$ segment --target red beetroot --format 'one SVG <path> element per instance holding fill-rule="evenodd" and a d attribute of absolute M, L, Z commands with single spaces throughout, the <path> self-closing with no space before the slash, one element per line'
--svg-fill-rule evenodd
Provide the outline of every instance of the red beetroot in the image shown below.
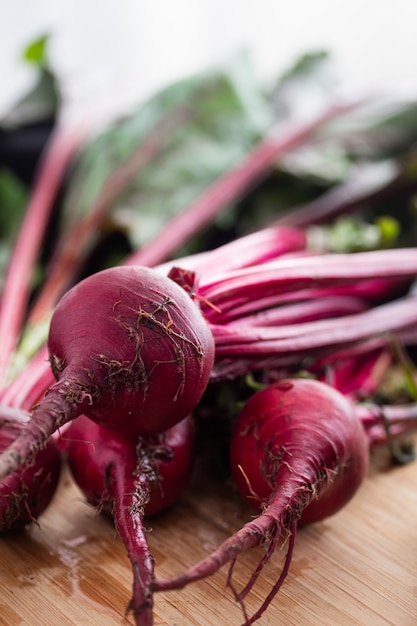
<path fill-rule="evenodd" d="M 0 478 L 29 460 L 56 429 L 83 413 L 98 423 L 121 433 L 133 436 L 166 430 L 191 412 L 199 401 L 207 385 L 214 359 L 214 344 L 211 332 L 198 307 L 184 290 L 172 280 L 148 267 L 113 267 L 90 276 L 73 287 L 59 302 L 52 317 L 48 340 L 49 357 L 52 369 L 58 382 L 49 389 L 41 402 L 34 410 L 30 422 L 22 435 L 0 458 Z"/>
<path fill-rule="evenodd" d="M 76 482 L 90 503 L 113 516 L 117 530 L 126 548 L 133 570 L 133 590 L 128 609 L 133 611 L 137 625 L 143 626 L 152 624 L 152 614 L 153 600 L 151 586 L 154 579 L 154 561 L 148 545 L 143 524 L 143 516 L 155 514 L 172 505 L 179 496 L 190 477 L 193 459 L 194 422 L 190 415 L 164 433 L 134 438 L 126 438 L 96 424 L 84 416 L 80 416 L 68 428 L 62 440 L 72 474 Z"/>
<path fill-rule="evenodd" d="M 32 462 L 24 471 L 18 470 L 0 481 L 0 532 L 20 528 L 29 523 L 34 522 L 50 503 L 56 491 L 59 481 L 61 469 L 61 456 L 56 443 L 53 439 L 49 439 L 46 444 L 35 457 Z M 0 452 L 6 449 L 18 436 L 21 432 L 23 427 L 23 419 L 17 409 L 10 409 L 4 406 L 1 411 L 0 424 Z"/>
<path fill-rule="evenodd" d="M 272 554 L 281 536 L 288 536 L 288 550 L 282 573 L 258 611 L 251 617 L 245 616 L 245 624 L 250 624 L 259 618 L 280 588 L 290 566 L 298 523 L 316 521 L 335 513 L 352 498 L 365 477 L 368 463 L 368 442 L 364 429 L 348 399 L 325 383 L 309 379 L 282 380 L 256 393 L 247 401 L 236 420 L 231 439 L 231 462 L 233 474 L 239 489 L 260 512 L 259 516 L 248 523 L 198 564 L 174 578 L 155 582 L 155 590 L 178 589 L 193 581 L 212 575 L 224 564 L 235 561 L 239 554 L 249 548 L 265 543 L 265 554 L 243 591 L 237 592 L 233 587 L 230 571 L 228 583 L 237 599 L 241 604 L 255 582 L 263 566 Z"/>

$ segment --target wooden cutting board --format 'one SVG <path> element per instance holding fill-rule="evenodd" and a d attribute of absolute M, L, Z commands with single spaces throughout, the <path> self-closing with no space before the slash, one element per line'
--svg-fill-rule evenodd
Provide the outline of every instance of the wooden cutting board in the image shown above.
<path fill-rule="evenodd" d="M 301 529 L 298 533 L 295 552 L 290 572 L 280 592 L 257 624 L 261 626 L 388 626 L 415 626 L 417 622 L 417 462 L 384 470 L 384 460 L 378 459 L 378 467 L 373 469 L 360 491 L 344 510 L 326 521 Z M 63 626 L 96 625 L 105 626 L 134 624 L 131 616 L 123 616 L 131 585 L 131 571 L 124 549 L 109 521 L 97 515 L 85 501 L 65 471 L 58 494 L 37 527 L 0 539 L 0 626 Z M 190 486 L 179 503 L 169 511 L 147 522 L 149 542 L 156 561 L 156 575 L 162 578 L 196 562 L 248 519 L 252 513 L 230 487 L 208 477 L 204 463 L 196 471 Z M 155 626 L 217 625 L 232 626 L 242 624 L 242 614 L 226 585 L 226 568 L 210 579 L 191 585 L 188 589 L 160 594 L 155 597 Z M 249 614 L 255 610 L 280 572 L 285 550 L 279 550 L 273 557 L 246 603 Z M 234 584 L 241 586 L 262 555 L 262 549 L 253 549 L 240 558 L 234 573 Z"/>

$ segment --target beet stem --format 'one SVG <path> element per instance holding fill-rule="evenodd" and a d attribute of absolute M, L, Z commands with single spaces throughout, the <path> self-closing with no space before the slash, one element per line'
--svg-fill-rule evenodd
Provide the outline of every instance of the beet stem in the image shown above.
<path fill-rule="evenodd" d="M 280 127 L 274 130 L 257 144 L 246 156 L 241 162 L 218 178 L 193 202 L 183 211 L 168 222 L 163 230 L 144 246 L 127 261 L 131 264 L 155 265 L 164 261 L 192 236 L 203 228 L 227 206 L 236 201 L 262 178 L 266 176 L 279 157 L 303 143 L 317 130 L 326 123 L 363 103 L 363 100 L 334 103 L 311 119 L 303 122 L 298 122 L 286 129 Z"/>
<path fill-rule="evenodd" d="M 234 271 L 221 273 L 216 276 L 211 276 L 209 281 L 200 280 L 200 291 L 208 299 L 223 308 L 235 306 L 235 300 L 248 301 L 276 293 L 281 294 L 301 289 L 322 286 L 344 286 L 364 280 L 375 279 L 413 280 L 417 271 L 417 254 L 414 247 L 350 253 L 333 253 L 306 257 L 302 256 L 292 258 L 276 259 L 268 262 Z"/>
<path fill-rule="evenodd" d="M 416 298 L 412 296 L 407 296 L 401 299 L 384 304 L 362 312 L 351 314 L 337 318 L 321 319 L 310 322 L 278 327 L 258 327 L 254 328 L 248 325 L 222 326 L 210 325 L 216 344 L 216 356 L 241 356 L 275 354 L 287 354 L 294 353 L 303 354 L 328 347 L 335 350 L 337 346 L 343 346 L 356 343 L 377 336 L 381 338 L 385 335 L 385 343 L 389 341 L 388 333 L 400 333 L 408 328 L 413 328 L 417 323 L 417 315 L 415 311 Z"/>
<path fill-rule="evenodd" d="M 53 203 L 67 167 L 86 132 L 86 126 L 84 122 L 75 127 L 67 128 L 58 127 L 54 132 L 43 155 L 35 184 L 9 265 L 6 276 L 2 296 L 2 309 L 0 317 L 0 344 L 2 348 L 0 352 L 0 389 L 3 385 L 12 353 L 17 343 L 20 327 L 25 314 L 30 285 L 33 275 L 33 267 L 49 217 L 53 209 Z"/>
<path fill-rule="evenodd" d="M 363 205 L 373 203 L 397 191 L 399 186 L 405 182 L 401 180 L 400 169 L 397 164 L 388 162 L 359 165 L 348 178 L 338 185 L 334 186 L 311 201 L 304 205 L 293 207 L 272 223 L 278 226 L 289 226 L 303 228 L 329 221 L 342 214 L 354 210 Z"/>

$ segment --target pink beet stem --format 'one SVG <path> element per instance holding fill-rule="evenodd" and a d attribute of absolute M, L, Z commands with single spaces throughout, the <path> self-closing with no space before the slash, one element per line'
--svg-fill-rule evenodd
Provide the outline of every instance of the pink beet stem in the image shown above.
<path fill-rule="evenodd" d="M 331 294 L 318 300 L 314 299 L 305 301 L 290 303 L 260 311 L 228 322 L 228 326 L 243 324 L 253 327 L 262 327 L 293 324 L 320 319 L 339 316 L 363 311 L 367 308 L 364 301 L 354 297 L 344 296 L 332 296 Z"/>
<path fill-rule="evenodd" d="M 331 295 L 338 297 L 358 297 L 368 301 L 381 300 L 384 295 L 386 299 L 398 290 L 395 280 L 379 280 L 365 279 L 357 282 L 349 283 L 345 285 L 328 286 L 297 289 L 283 293 L 274 293 L 251 300 L 246 299 L 227 310 L 221 309 L 219 312 L 212 308 L 207 307 L 205 314 L 209 320 L 222 325 L 231 322 L 239 323 L 239 318 L 243 319 L 248 315 L 254 315 L 258 312 L 292 303 L 318 301 Z"/>
<path fill-rule="evenodd" d="M 272 293 L 284 293 L 304 288 L 328 285 L 341 285 L 367 279 L 412 279 L 417 273 L 417 252 L 414 247 L 345 254 L 327 254 L 308 257 L 297 257 L 278 259 L 259 265 L 214 276 L 210 276 L 208 280 L 201 280 L 199 292 L 212 303 L 225 309 L 232 308 L 235 304 L 266 296 Z"/>
<path fill-rule="evenodd" d="M 407 296 L 406 297 L 360 312 L 336 318 L 323 319 L 292 325 L 273 327 L 255 327 L 235 324 L 231 326 L 210 325 L 216 344 L 216 356 L 225 355 L 240 355 L 245 356 L 272 353 L 272 352 L 305 353 L 317 348 L 329 347 L 334 348 L 341 345 L 362 341 L 376 336 L 382 333 L 386 334 L 417 326 L 417 296 Z"/>
<path fill-rule="evenodd" d="M 67 128 L 57 127 L 53 134 L 43 155 L 35 184 L 11 259 L 7 271 L 1 301 L 0 328 L 0 344 L 2 348 L 0 352 L 0 389 L 4 383 L 12 353 L 16 345 L 26 311 L 30 283 L 33 276 L 33 268 L 52 209 L 55 198 L 61 184 L 68 165 L 86 134 L 86 127 L 84 123 L 75 127 Z"/>
<path fill-rule="evenodd" d="M 211 382 L 217 382 L 230 378 L 244 375 L 251 371 L 262 368 L 293 366 L 308 357 L 316 359 L 328 355 L 338 354 L 342 350 L 373 349 L 390 346 L 393 334 L 398 342 L 411 345 L 417 344 L 417 297 L 411 295 L 364 311 L 332 319 L 321 319 L 309 322 L 279 327 L 267 327 L 261 328 L 235 324 L 229 326 L 209 325 L 215 340 L 216 360 L 210 376 Z"/>
<path fill-rule="evenodd" d="M 417 428 L 417 404 L 413 403 L 398 405 L 376 405 L 372 403 L 358 404 L 355 408 L 356 412 L 364 427 L 368 437 L 370 445 L 389 444 L 392 438 L 397 438 Z"/>
<path fill-rule="evenodd" d="M 233 168 L 226 172 L 215 181 L 188 207 L 166 224 L 165 228 L 148 243 L 130 257 L 128 263 L 153 266 L 164 261 L 193 235 L 204 227 L 227 206 L 235 202 L 256 183 L 269 172 L 280 156 L 300 145 L 325 123 L 363 103 L 363 100 L 334 104 L 311 120 L 293 125 L 288 129 L 279 128 L 274 130 L 249 152 L 247 156 Z"/>
<path fill-rule="evenodd" d="M 357 404 L 356 411 L 359 417 L 366 428 L 369 428 L 375 425 L 383 423 L 385 420 L 388 425 L 412 422 L 417 423 L 417 404 L 387 405 L 378 405 L 370 403 Z"/>
<path fill-rule="evenodd" d="M 273 258 L 289 253 L 305 252 L 307 243 L 305 231 L 282 227 L 271 227 L 262 229 L 236 239 L 215 249 L 197 254 L 175 259 L 173 261 L 158 265 L 157 269 L 163 273 L 168 274 L 169 270 L 174 266 L 195 271 L 206 279 L 212 275 L 263 263 Z"/>
<path fill-rule="evenodd" d="M 397 190 L 400 179 L 400 170 L 399 165 L 385 162 L 376 164 L 367 164 L 359 166 L 354 170 L 352 175 L 340 184 L 333 187 L 310 202 L 302 206 L 294 207 L 276 220 L 273 224 L 281 226 L 305 227 L 329 221 L 339 215 L 351 211 L 359 206 L 373 202 L 382 196 L 390 194 Z"/>

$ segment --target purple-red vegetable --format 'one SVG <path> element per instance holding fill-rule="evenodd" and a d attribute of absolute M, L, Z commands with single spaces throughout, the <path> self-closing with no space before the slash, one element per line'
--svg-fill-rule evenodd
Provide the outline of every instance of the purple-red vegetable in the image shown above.
<path fill-rule="evenodd" d="M 118 532 L 126 548 L 133 569 L 133 586 L 132 597 L 127 610 L 133 611 L 136 625 L 145 626 L 152 624 L 153 593 L 151 589 L 154 578 L 154 560 L 147 541 L 143 521 L 144 515 L 152 515 L 166 509 L 176 501 L 190 478 L 193 463 L 194 421 L 190 415 L 165 432 L 141 437 L 124 437 L 98 425 L 83 415 L 70 424 L 62 440 L 72 475 L 89 502 L 100 510 L 112 515 Z"/>
<path fill-rule="evenodd" d="M 56 307 L 51 321 L 48 339 L 49 360 L 57 381 L 34 410 L 31 419 L 21 436 L 0 457 L 0 477 L 9 473 L 30 459 L 56 429 L 83 413 L 98 423 L 121 433 L 133 436 L 166 430 L 186 416 L 195 408 L 207 386 L 214 359 L 214 346 L 212 334 L 198 307 L 184 290 L 172 280 L 149 268 L 139 267 L 114 267 L 89 276 L 67 292 Z"/>
<path fill-rule="evenodd" d="M 242 608 L 246 625 L 255 622 L 264 612 L 279 590 L 290 568 L 298 525 L 319 521 L 333 515 L 349 502 L 363 482 L 367 472 L 370 446 L 391 442 L 391 437 L 399 437 L 417 425 L 417 410 L 415 404 L 393 407 L 368 404 L 356 405 L 348 398 L 325 382 L 307 378 L 292 378 L 271 384 L 253 394 L 239 412 L 232 430 L 230 448 L 231 469 L 238 489 L 259 514 L 222 543 L 218 548 L 194 566 L 174 577 L 155 581 L 153 588 L 157 591 L 179 589 L 193 582 L 215 574 L 224 564 L 231 563 L 227 583 Z M 244 600 L 253 587 L 264 566 L 282 539 L 287 539 L 288 547 L 281 573 L 257 611 L 251 616 L 247 615 Z M 238 592 L 232 581 L 233 568 L 237 558 L 244 550 L 264 544 L 265 552 L 246 585 Z"/>
<path fill-rule="evenodd" d="M 35 521 L 47 508 L 55 494 L 59 481 L 61 469 L 61 455 L 55 440 L 49 439 L 44 446 L 37 454 L 30 465 L 23 470 L 18 470 L 0 481 L 0 532 L 17 529 Z M 22 431 L 24 422 L 19 410 L 1 407 L 0 414 L 0 452 L 9 447 Z"/>
<path fill-rule="evenodd" d="M 246 586 L 239 592 L 233 588 L 231 570 L 228 579 L 228 584 L 244 609 L 243 600 L 253 586 L 263 566 L 271 556 L 280 538 L 288 534 L 288 551 L 281 574 L 257 612 L 251 617 L 245 614 L 245 624 L 250 624 L 260 617 L 281 586 L 290 566 L 298 524 L 316 521 L 335 513 L 351 499 L 363 481 L 368 468 L 368 440 L 364 429 L 348 399 L 325 383 L 309 379 L 287 379 L 267 387 L 251 396 L 237 417 L 231 437 L 231 464 L 234 477 L 239 489 L 260 512 L 259 516 L 249 522 L 199 563 L 185 572 L 171 579 L 157 581 L 154 586 L 156 590 L 176 589 L 211 575 L 228 562 L 234 563 L 239 554 L 248 548 L 264 544 L 265 553 Z"/>

